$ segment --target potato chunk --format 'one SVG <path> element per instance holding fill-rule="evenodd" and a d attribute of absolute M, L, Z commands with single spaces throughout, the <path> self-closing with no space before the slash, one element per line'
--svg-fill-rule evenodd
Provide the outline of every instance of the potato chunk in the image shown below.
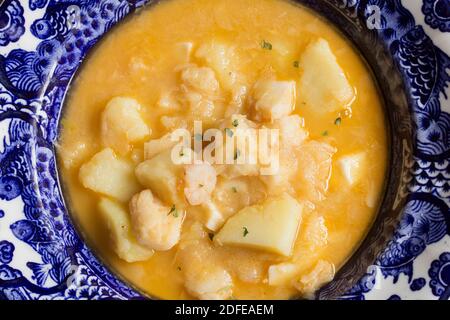
<path fill-rule="evenodd" d="M 270 121 L 279 119 L 290 114 L 294 110 L 296 101 L 296 85 L 295 81 L 284 81 L 260 80 L 255 85 L 253 89 L 253 98 L 255 102 L 254 109 L 254 118 L 259 121 Z"/>
<path fill-rule="evenodd" d="M 129 263 L 148 260 L 153 255 L 154 251 L 139 245 L 131 231 L 130 220 L 128 214 L 120 205 L 113 201 L 106 198 L 101 198 L 99 205 L 100 212 L 109 231 L 109 233 L 112 243 L 114 252 L 122 259 Z"/>
<path fill-rule="evenodd" d="M 165 251 L 170 249 L 177 244 L 180 238 L 181 229 L 185 213 L 177 208 L 175 205 L 171 207 L 164 206 L 157 198 L 155 198 L 150 190 L 144 190 L 134 196 L 130 202 L 131 225 L 137 240 L 141 245 L 147 248 L 161 251 Z"/>
<path fill-rule="evenodd" d="M 142 118 L 140 114 L 141 105 L 136 100 L 129 98 L 117 97 L 110 100 L 102 114 L 101 119 L 101 138 L 104 146 L 113 148 L 117 152 L 121 154 L 126 154 L 130 149 L 130 143 L 142 140 L 151 134 L 151 131 Z"/>
<path fill-rule="evenodd" d="M 233 47 L 227 44 L 218 41 L 214 41 L 209 43 L 204 44 L 196 51 L 195 56 L 204 62 L 216 72 L 220 81 L 222 85 L 225 89 L 230 90 L 236 81 L 236 76 L 233 63 L 233 59 L 235 54 Z"/>
<path fill-rule="evenodd" d="M 262 205 L 258 205 L 247 207 L 243 209 L 228 220 L 218 234 L 214 237 L 214 241 L 219 244 L 230 245 L 235 245 L 260 249 L 286 256 L 291 256 L 293 248 L 302 216 L 302 206 L 293 198 L 285 193 L 283 196 L 266 200 Z"/>
<path fill-rule="evenodd" d="M 302 100 L 306 102 L 306 107 L 319 113 L 335 112 L 346 107 L 354 99 L 355 93 L 352 87 L 349 83 L 344 72 L 336 61 L 336 58 L 332 52 L 327 41 L 323 39 L 319 40 L 309 45 L 304 52 L 300 60 L 300 65 L 303 70 L 300 80 L 300 93 Z"/>
<path fill-rule="evenodd" d="M 183 183 L 183 177 L 184 169 L 182 164 L 175 164 L 172 158 L 172 149 L 169 149 L 143 162 L 137 166 L 135 173 L 138 180 L 142 185 L 150 189 L 164 202 L 170 205 L 174 204 L 178 206 L 184 206 Z M 185 148 L 186 152 L 193 150 Z"/>
<path fill-rule="evenodd" d="M 364 152 L 357 153 L 351 154 L 339 158 L 338 163 L 343 174 L 346 180 L 351 187 L 356 184 L 360 181 L 365 170 L 365 164 L 366 156 Z"/>
<path fill-rule="evenodd" d="M 118 158 L 110 148 L 106 148 L 92 157 L 91 159 L 80 168 L 79 174 L 79 178 L 83 186 L 94 191 L 111 197 L 123 202 L 128 201 L 140 188 L 138 183 L 134 175 L 134 169 L 132 164 L 122 159 Z"/>

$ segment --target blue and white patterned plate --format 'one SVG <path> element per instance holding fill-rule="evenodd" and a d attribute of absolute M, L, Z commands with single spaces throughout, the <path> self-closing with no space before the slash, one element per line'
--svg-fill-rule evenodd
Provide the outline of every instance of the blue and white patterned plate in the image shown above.
<path fill-rule="evenodd" d="M 84 244 L 72 225 L 59 186 L 55 150 L 60 112 L 68 84 L 88 51 L 113 25 L 149 1 L 140 0 L 0 0 L 0 144 L 0 299 L 132 299 L 143 297 L 108 271 Z M 377 255 L 376 261 L 352 289 L 342 295 L 341 299 L 450 299 L 450 88 L 450 0 L 331 0 L 315 1 L 303 0 L 305 4 L 311 3 L 319 7 L 322 2 L 341 11 L 351 27 L 365 22 L 360 30 L 370 30 L 371 34 L 384 44 L 399 72 L 413 118 L 411 161 L 402 165 L 410 172 L 406 190 L 401 190 L 407 202 L 402 209 L 402 217 L 390 239 L 385 239 L 386 246 Z"/>

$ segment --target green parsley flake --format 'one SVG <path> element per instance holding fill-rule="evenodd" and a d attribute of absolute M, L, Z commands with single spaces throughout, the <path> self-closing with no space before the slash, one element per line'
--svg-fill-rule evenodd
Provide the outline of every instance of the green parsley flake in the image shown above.
<path fill-rule="evenodd" d="M 233 192 L 236 193 L 238 192 L 237 188 L 233 186 L 232 189 Z"/>
<path fill-rule="evenodd" d="M 243 237 L 246 237 L 249 233 L 249 232 L 247 228 L 248 227 L 243 227 Z"/>
<path fill-rule="evenodd" d="M 293 65 L 295 68 L 299 68 L 299 61 L 295 61 L 294 60 Z"/>
<path fill-rule="evenodd" d="M 334 124 L 336 125 L 340 125 L 342 123 L 342 119 L 343 118 L 340 117 L 336 118 Z"/>
<path fill-rule="evenodd" d="M 322 132 L 322 136 L 328 136 L 329 132 L 326 130 Z"/>
<path fill-rule="evenodd" d="M 271 43 L 264 40 L 261 43 L 261 48 L 267 50 L 272 50 L 272 45 Z"/>
<path fill-rule="evenodd" d="M 172 205 L 172 206 L 168 214 L 168 215 L 172 214 L 176 219 L 178 216 L 178 212 L 175 205 Z"/>
<path fill-rule="evenodd" d="M 236 150 L 236 152 L 234 156 L 234 160 L 237 160 L 239 157 L 241 153 L 240 154 L 240 150 Z"/>
<path fill-rule="evenodd" d="M 227 128 L 225 128 L 225 132 L 229 137 L 233 137 L 234 133 L 231 129 Z"/>
<path fill-rule="evenodd" d="M 238 127 L 239 123 L 238 119 L 236 119 L 232 121 L 232 125 L 235 127 Z"/>

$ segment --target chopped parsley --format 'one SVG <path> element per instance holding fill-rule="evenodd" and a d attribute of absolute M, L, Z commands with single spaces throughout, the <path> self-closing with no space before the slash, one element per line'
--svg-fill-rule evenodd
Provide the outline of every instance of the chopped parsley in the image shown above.
<path fill-rule="evenodd" d="M 233 185 L 232 190 L 235 194 L 236 193 L 238 192 L 237 188 L 234 186 Z"/>
<path fill-rule="evenodd" d="M 232 125 L 235 127 L 238 127 L 239 123 L 238 119 L 236 119 L 232 121 Z"/>
<path fill-rule="evenodd" d="M 178 216 L 178 212 L 175 205 L 172 205 L 172 206 L 168 214 L 168 215 L 172 214 L 173 216 L 177 218 Z"/>
<path fill-rule="evenodd" d="M 261 43 L 261 48 L 267 50 L 272 50 L 272 45 L 271 43 L 264 40 Z"/>
<path fill-rule="evenodd" d="M 181 158 L 182 157 L 184 156 L 184 153 L 182 149 L 179 154 Z"/>
<path fill-rule="evenodd" d="M 234 160 L 237 160 L 241 153 L 240 154 L 240 150 L 236 150 L 234 157 Z"/>
<path fill-rule="evenodd" d="M 234 133 L 231 129 L 227 128 L 225 128 L 225 132 L 229 137 L 233 137 Z"/>
<path fill-rule="evenodd" d="M 340 117 L 336 118 L 334 124 L 336 125 L 340 125 L 342 123 L 342 119 L 343 118 Z"/>
<path fill-rule="evenodd" d="M 322 132 L 322 136 L 328 136 L 329 132 L 326 130 Z"/>
<path fill-rule="evenodd" d="M 214 233 L 208 233 L 208 236 L 211 241 L 213 241 Z"/>
<path fill-rule="evenodd" d="M 178 271 L 181 271 L 182 270 L 180 266 L 177 267 Z"/>
<path fill-rule="evenodd" d="M 246 237 L 249 233 L 249 232 L 247 228 L 248 227 L 243 227 L 243 237 Z"/>
<path fill-rule="evenodd" d="M 203 184 L 199 184 L 199 187 L 202 188 L 205 186 Z"/>
<path fill-rule="evenodd" d="M 299 61 L 298 60 L 293 62 L 293 67 L 298 68 L 299 68 Z"/>

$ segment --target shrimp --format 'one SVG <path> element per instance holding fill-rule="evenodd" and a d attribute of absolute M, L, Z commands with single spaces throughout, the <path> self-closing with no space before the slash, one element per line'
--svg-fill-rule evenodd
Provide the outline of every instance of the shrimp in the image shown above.
<path fill-rule="evenodd" d="M 147 248 L 162 251 L 169 250 L 179 242 L 181 230 L 185 214 L 175 207 L 175 205 L 170 208 L 162 204 L 159 199 L 153 196 L 151 190 L 147 189 L 135 195 L 130 202 L 130 212 L 132 229 L 136 238 L 139 243 Z"/>

